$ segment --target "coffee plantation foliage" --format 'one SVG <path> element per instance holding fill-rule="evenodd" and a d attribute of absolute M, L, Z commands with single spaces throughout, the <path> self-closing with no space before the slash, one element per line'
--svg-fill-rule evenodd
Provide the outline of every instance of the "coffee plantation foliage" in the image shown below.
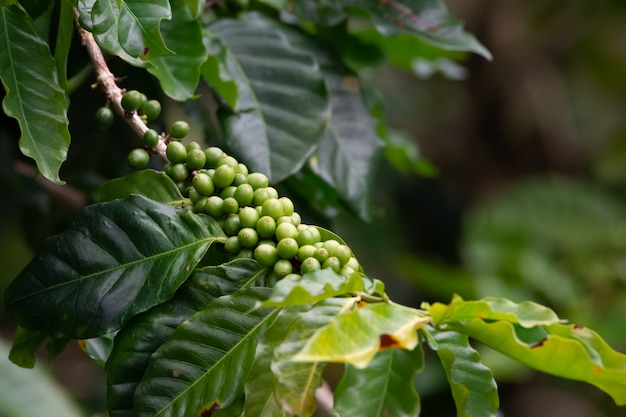
<path fill-rule="evenodd" d="M 44 344 L 52 360 L 73 339 L 107 372 L 107 411 L 109 416 L 311 416 L 327 364 L 343 364 L 343 375 L 334 392 L 334 410 L 341 416 L 417 416 L 420 411 L 420 397 L 412 381 L 424 367 L 425 351 L 433 351 L 447 377 L 458 416 L 494 416 L 500 407 L 496 382 L 470 341 L 477 341 L 539 371 L 595 385 L 620 405 L 626 405 L 626 356 L 611 349 L 595 331 L 559 318 L 551 309 L 532 302 L 515 303 L 504 298 L 454 299 L 411 307 L 395 303 L 385 291 L 384 277 L 370 276 L 348 243 L 333 231 L 308 221 L 344 210 L 365 221 L 376 221 L 370 201 L 378 162 L 385 157 L 393 165 L 420 170 L 419 154 L 385 125 L 382 103 L 361 75 L 385 61 L 409 71 L 414 61 L 455 64 L 470 52 L 490 59 L 491 55 L 438 0 L 252 1 L 153 0 L 3 1 L 0 10 L 0 74 L 5 92 L 2 111 L 20 124 L 19 151 L 34 161 L 40 174 L 52 183 L 64 184 L 61 168 L 71 150 L 68 111 L 76 87 L 91 82 L 102 98 L 90 126 L 95 131 L 122 123 L 137 139 L 126 160 L 132 172 L 106 180 L 75 222 L 47 240 L 4 292 L 5 314 L 19 325 L 9 357 L 17 366 L 34 367 L 36 350 Z M 121 71 L 140 71 L 157 81 L 165 99 L 186 104 L 188 117 L 165 122 L 161 100 L 124 81 Z M 84 69 L 68 71 L 78 60 Z"/>

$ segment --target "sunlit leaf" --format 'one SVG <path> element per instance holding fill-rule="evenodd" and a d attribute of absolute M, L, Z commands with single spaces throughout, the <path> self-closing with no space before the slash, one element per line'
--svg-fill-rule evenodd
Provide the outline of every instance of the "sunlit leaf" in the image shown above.
<path fill-rule="evenodd" d="M 471 347 L 467 334 L 451 331 L 437 331 L 433 329 L 431 333 L 437 344 L 433 347 L 440 359 L 445 372 L 448 379 L 457 410 L 457 417 L 495 417 L 499 407 L 499 400 L 496 383 L 490 370 L 481 362 L 479 353 Z"/>
<path fill-rule="evenodd" d="M 254 171 L 265 173 L 274 182 L 279 182 L 300 169 L 322 139 L 330 114 L 329 96 L 321 71 L 313 57 L 291 46 L 282 34 L 278 22 L 271 28 L 255 25 L 253 21 L 221 19 L 208 28 L 221 39 L 231 53 L 226 58 L 237 60 L 229 68 L 238 68 L 237 72 L 232 74 L 239 88 L 236 108 L 231 112 L 224 111 L 221 115 L 228 147 Z"/>
<path fill-rule="evenodd" d="M 293 360 L 310 361 L 345 362 L 359 368 L 366 367 L 374 357 L 377 352 L 389 348 L 396 348 L 413 349 L 418 343 L 417 330 L 429 323 L 430 319 L 418 310 L 396 304 L 382 303 L 367 304 L 355 310 L 341 315 L 332 320 L 330 324 L 318 330 L 311 338 L 300 352 L 295 356 Z"/>
<path fill-rule="evenodd" d="M 338 274 L 329 268 L 325 268 L 299 276 L 294 275 L 285 277 L 276 283 L 272 290 L 271 296 L 262 304 L 265 306 L 285 306 L 312 303 L 323 299 L 353 292 L 365 291 L 364 282 L 360 274 L 352 274 L 349 278 Z"/>
<path fill-rule="evenodd" d="M 78 339 L 95 337 L 118 329 L 133 316 L 169 299 L 191 272 L 211 244 L 216 240 L 225 238 L 221 228 L 207 216 L 198 216 L 189 211 L 179 212 L 176 208 L 135 195 L 123 199 L 89 206 L 75 223 L 63 232 L 45 241 L 35 257 L 5 291 L 6 314 L 24 327 L 45 331 L 56 338 Z"/>
<path fill-rule="evenodd" d="M 133 194 L 142 195 L 150 199 L 163 203 L 170 203 L 183 200 L 183 197 L 179 189 L 169 176 L 163 172 L 153 170 L 146 169 L 134 172 L 123 177 L 112 179 L 103 184 L 100 190 L 100 201 L 110 201 L 115 199 L 124 198 Z"/>
<path fill-rule="evenodd" d="M 420 412 L 420 400 L 413 382 L 414 377 L 423 367 L 423 353 L 421 345 L 412 350 L 398 349 L 388 349 L 378 352 L 367 367 L 360 369 L 348 364 L 345 372 L 335 392 L 335 402 L 334 409 L 341 417 L 378 416 L 411 417 L 418 416 Z"/>
<path fill-rule="evenodd" d="M 233 109 L 237 108 L 238 86 L 234 75 L 241 70 L 233 58 L 220 40 L 207 30 L 204 34 L 203 40 L 208 56 L 201 68 L 202 76 L 215 92 Z"/>
<path fill-rule="evenodd" d="M 147 70 L 158 78 L 164 92 L 173 99 L 183 101 L 194 97 L 200 76 L 200 68 L 206 59 L 207 53 L 203 43 L 203 37 L 200 22 L 193 17 L 189 9 L 182 1 L 172 1 L 172 20 L 163 22 L 161 26 L 162 35 L 167 45 L 176 54 L 158 57 L 151 60 L 155 67 Z"/>
<path fill-rule="evenodd" d="M 265 268 L 259 265 L 256 261 L 248 259 L 236 259 L 229 263 L 201 268 L 194 271 L 177 292 L 171 300 L 134 317 L 116 336 L 114 349 L 106 365 L 107 377 L 107 398 L 108 410 L 111 417 L 134 417 L 134 395 L 146 369 L 151 356 L 163 343 L 167 341 L 178 326 L 194 314 L 202 309 L 211 301 L 221 296 L 230 294 L 259 280 Z"/>
<path fill-rule="evenodd" d="M 269 291 L 264 288 L 253 288 L 240 291 L 230 296 L 224 296 L 212 302 L 203 310 L 192 317 L 176 329 L 168 341 L 163 344 L 152 356 L 147 369 L 135 395 L 135 405 L 136 415 L 140 417 L 198 415 L 216 406 L 225 407 L 237 399 L 243 393 L 244 383 L 254 359 L 254 354 L 259 338 L 276 317 L 277 309 L 259 309 L 253 308 L 268 295 Z"/>
<path fill-rule="evenodd" d="M 70 142 L 67 114 L 68 101 L 64 90 L 60 87 L 54 59 L 47 44 L 38 35 L 31 19 L 20 5 L 0 8 L 0 79 L 7 94 L 2 103 L 4 113 L 18 120 L 21 132 L 19 144 L 21 152 L 25 155 L 34 159 L 40 172 L 48 179 L 59 184 L 64 183 L 59 177 L 60 167 L 67 157 L 67 153 Z"/>

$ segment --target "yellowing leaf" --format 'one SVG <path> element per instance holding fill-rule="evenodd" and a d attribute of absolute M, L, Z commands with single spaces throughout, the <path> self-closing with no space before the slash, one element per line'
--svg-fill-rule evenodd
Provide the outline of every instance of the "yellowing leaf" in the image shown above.
<path fill-rule="evenodd" d="M 430 318 L 423 315 L 418 310 L 394 304 L 378 303 L 368 305 L 338 316 L 327 325 L 316 332 L 294 359 L 300 361 L 312 361 L 343 362 L 351 364 L 358 368 L 365 368 L 379 350 L 396 347 L 411 350 L 418 345 L 417 329 L 422 328 L 430 322 Z"/>

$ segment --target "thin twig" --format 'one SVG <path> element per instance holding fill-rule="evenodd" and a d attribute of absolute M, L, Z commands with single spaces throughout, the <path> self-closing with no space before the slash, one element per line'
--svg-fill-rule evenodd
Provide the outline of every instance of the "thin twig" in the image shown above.
<path fill-rule="evenodd" d="M 82 44 L 86 49 L 89 55 L 97 77 L 97 84 L 102 88 L 114 111 L 120 115 L 141 139 L 148 128 L 136 111 L 130 112 L 126 112 L 121 105 L 121 99 L 125 91 L 118 86 L 113 73 L 109 69 L 103 54 L 91 33 L 80 26 L 78 10 L 74 9 L 75 15 L 75 22 Z M 166 161 L 166 141 L 164 136 L 160 135 L 158 144 L 153 148 L 153 152 L 157 154 Z"/>

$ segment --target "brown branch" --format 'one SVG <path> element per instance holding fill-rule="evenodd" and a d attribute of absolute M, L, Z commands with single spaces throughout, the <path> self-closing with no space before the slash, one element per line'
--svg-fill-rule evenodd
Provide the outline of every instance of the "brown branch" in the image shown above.
<path fill-rule="evenodd" d="M 121 99 L 125 91 L 118 86 L 114 75 L 109 69 L 104 56 L 91 33 L 80 26 L 78 10 L 74 9 L 76 27 L 80 37 L 82 45 L 86 48 L 95 70 L 97 77 L 97 83 L 103 90 L 114 111 L 122 117 L 139 137 L 143 138 L 144 133 L 149 129 L 136 111 L 126 113 L 121 104 Z M 166 152 L 166 138 L 164 134 L 160 134 L 159 139 L 159 143 L 153 148 L 153 152 L 159 155 L 163 160 L 167 161 Z"/>

